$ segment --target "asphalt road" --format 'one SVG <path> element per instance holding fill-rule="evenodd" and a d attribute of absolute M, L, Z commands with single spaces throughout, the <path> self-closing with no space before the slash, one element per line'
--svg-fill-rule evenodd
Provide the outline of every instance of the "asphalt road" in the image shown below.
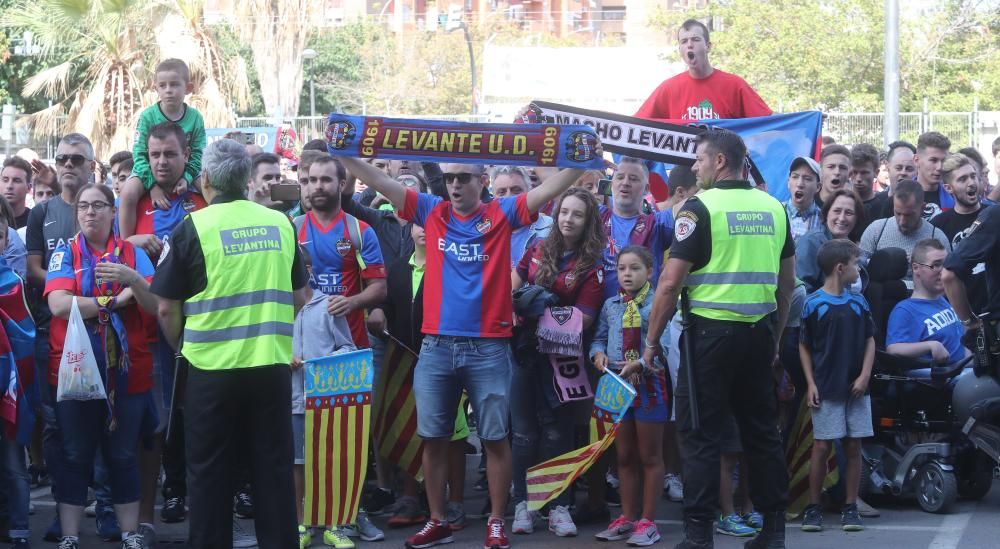
<path fill-rule="evenodd" d="M 839 516 L 829 513 L 824 517 L 828 528 L 825 532 L 808 534 L 800 531 L 796 524 L 789 524 L 787 546 L 791 548 L 865 548 L 945 549 L 1000 547 L 1000 481 L 987 496 L 979 502 L 959 501 L 952 513 L 945 515 L 933 515 L 921 511 L 914 501 L 883 499 L 871 499 L 871 503 L 883 512 L 880 518 L 866 519 L 866 531 L 846 534 L 839 529 Z M 574 538 L 557 538 L 542 524 L 533 535 L 511 537 L 512 548 L 567 548 L 625 546 L 624 542 L 611 544 L 597 542 L 592 536 L 600 529 L 597 525 L 580 527 L 579 536 Z M 33 536 L 32 542 L 35 547 L 52 547 L 56 545 L 42 541 L 42 535 L 54 516 L 54 504 L 46 488 L 34 489 L 33 499 L 36 509 L 31 521 Z M 671 548 L 682 539 L 681 505 L 662 500 L 657 520 L 663 540 L 656 547 Z M 482 518 L 470 518 L 467 527 L 456 534 L 452 548 L 480 548 L 485 534 L 485 522 Z M 161 547 L 185 547 L 186 523 L 157 526 Z M 358 542 L 358 547 L 402 547 L 404 539 L 417 529 L 386 530 L 386 541 L 370 543 Z M 102 542 L 93 532 L 93 518 L 84 522 L 81 543 L 83 548 L 116 548 L 117 544 Z M 483 506 L 485 493 L 469 489 L 467 496 L 466 512 L 478 512 Z M 716 548 L 741 548 L 743 540 L 716 534 Z M 381 527 L 385 527 L 385 518 L 375 517 L 374 522 Z M 314 536 L 314 547 L 322 547 L 321 536 Z M 252 531 L 252 521 L 244 521 L 244 526 Z"/>

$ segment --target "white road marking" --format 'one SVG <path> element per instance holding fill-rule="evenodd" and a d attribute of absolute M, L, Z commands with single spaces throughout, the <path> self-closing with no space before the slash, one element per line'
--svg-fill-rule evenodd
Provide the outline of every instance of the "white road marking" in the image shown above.
<path fill-rule="evenodd" d="M 934 537 L 927 549 L 957 549 L 964 533 L 975 510 L 974 508 L 971 512 L 959 513 L 946 516 L 942 522 L 939 533 Z"/>

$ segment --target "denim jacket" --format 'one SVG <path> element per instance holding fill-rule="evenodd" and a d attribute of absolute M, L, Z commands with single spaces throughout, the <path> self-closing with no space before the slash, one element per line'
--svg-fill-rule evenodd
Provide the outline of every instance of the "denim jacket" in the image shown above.
<path fill-rule="evenodd" d="M 593 357 L 597 352 L 603 352 L 609 357 L 609 361 L 619 361 L 624 360 L 622 333 L 622 318 L 626 308 L 620 294 L 606 300 L 598 317 L 595 335 L 589 350 L 589 356 Z M 654 298 L 654 292 L 652 287 L 640 307 L 640 313 L 642 320 L 642 341 L 644 346 L 648 324 L 648 320 L 652 310 Z M 641 354 L 645 349 L 640 349 Z"/>

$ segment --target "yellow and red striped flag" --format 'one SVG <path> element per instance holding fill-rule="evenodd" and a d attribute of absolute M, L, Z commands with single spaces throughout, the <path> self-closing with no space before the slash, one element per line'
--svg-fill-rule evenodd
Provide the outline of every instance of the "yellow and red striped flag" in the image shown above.
<path fill-rule="evenodd" d="M 374 430 L 377 449 L 381 456 L 416 479 L 421 481 L 422 440 L 417 434 L 417 422 L 415 397 L 413 391 L 413 373 L 418 358 L 415 353 L 390 335 L 385 347 L 384 360 L 377 383 L 374 422 Z"/>
<path fill-rule="evenodd" d="M 305 366 L 305 414 L 306 446 L 304 523 L 309 526 L 335 527 L 355 523 L 368 460 L 370 413 L 373 370 L 371 349 L 307 360 Z"/>
<path fill-rule="evenodd" d="M 527 502 L 529 511 L 537 511 L 571 486 L 573 482 L 593 465 L 614 440 L 618 426 L 625 412 L 631 405 L 636 395 L 635 389 L 613 372 L 607 371 L 600 380 L 595 395 L 594 408 L 590 424 L 591 444 L 553 458 L 529 468 L 527 472 Z"/>
<path fill-rule="evenodd" d="M 786 462 L 789 473 L 789 504 L 786 510 L 786 517 L 790 520 L 796 517 L 808 506 L 810 497 L 809 490 L 809 473 L 813 440 L 813 431 L 810 410 L 807 405 L 806 399 L 802 397 L 796 421 L 788 439 L 786 450 Z M 839 477 L 835 450 L 831 452 L 827 465 L 827 473 L 824 478 L 823 489 L 828 488 L 835 484 Z"/>

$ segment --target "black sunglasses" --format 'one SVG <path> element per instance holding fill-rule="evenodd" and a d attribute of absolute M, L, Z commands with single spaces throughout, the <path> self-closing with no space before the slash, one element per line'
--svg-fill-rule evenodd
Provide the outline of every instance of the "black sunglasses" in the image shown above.
<path fill-rule="evenodd" d="M 78 167 L 82 165 L 86 161 L 90 160 L 83 155 L 77 154 L 65 154 L 61 155 L 57 155 L 55 158 L 56 165 L 64 165 L 67 161 L 71 162 L 73 166 Z"/>
<path fill-rule="evenodd" d="M 470 182 L 473 177 L 479 177 L 479 174 L 463 173 L 443 173 L 443 180 L 445 184 L 449 184 L 452 182 L 457 180 L 461 184 L 466 184 Z"/>

